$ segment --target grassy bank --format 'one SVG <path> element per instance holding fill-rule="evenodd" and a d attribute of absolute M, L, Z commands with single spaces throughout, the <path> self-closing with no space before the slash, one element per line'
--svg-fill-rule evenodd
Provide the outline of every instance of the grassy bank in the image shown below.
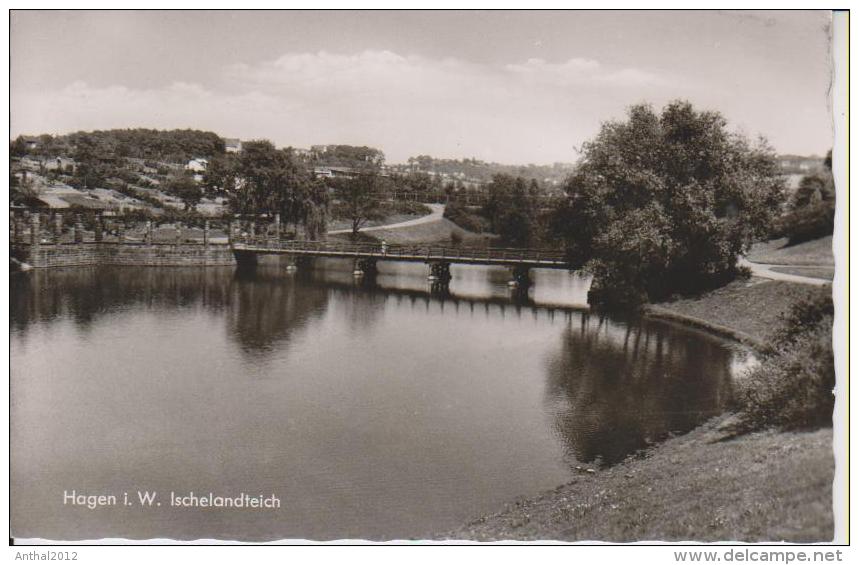
<path fill-rule="evenodd" d="M 802 276 L 821 279 L 830 281 L 834 279 L 835 271 L 834 266 L 778 266 L 771 269 L 776 272 Z"/>
<path fill-rule="evenodd" d="M 388 230 L 376 230 L 360 234 L 364 239 L 369 238 L 376 241 L 385 241 L 389 244 L 400 245 L 411 245 L 428 243 L 444 245 L 453 245 L 455 240 L 462 246 L 482 246 L 491 245 L 492 238 L 487 236 L 466 231 L 446 219 L 442 218 L 437 221 L 406 227 Z M 349 239 L 349 234 L 340 234 L 334 237 L 341 239 Z"/>
<path fill-rule="evenodd" d="M 799 283 L 752 278 L 733 282 L 723 287 L 694 298 L 683 298 L 648 306 L 646 312 L 653 317 L 675 320 L 705 328 L 731 337 L 758 349 L 766 349 L 766 343 L 781 317 L 793 303 L 806 299 L 816 293 L 817 289 Z"/>
<path fill-rule="evenodd" d="M 362 225 L 362 228 L 378 226 L 403 222 L 416 219 L 428 215 L 424 213 L 398 213 L 396 214 L 391 214 L 379 219 L 369 220 Z M 351 220 L 335 219 L 328 223 L 327 228 L 330 231 L 351 229 L 352 225 Z"/>
<path fill-rule="evenodd" d="M 754 244 L 747 257 L 751 262 L 778 265 L 813 266 L 834 266 L 834 259 L 832 249 L 833 238 L 830 236 L 787 247 L 787 238 L 783 238 Z"/>
<path fill-rule="evenodd" d="M 834 471 L 831 428 L 787 432 L 771 430 L 737 435 L 738 427 L 754 428 L 755 422 L 767 423 L 765 411 L 719 416 L 689 433 L 653 447 L 642 457 L 634 457 L 607 469 L 583 469 L 576 478 L 552 491 L 509 504 L 502 512 L 480 518 L 442 537 L 449 539 L 492 540 L 634 541 L 651 540 L 680 541 L 779 541 L 802 542 L 830 541 L 833 535 L 832 486 Z M 786 345 L 776 335 L 792 305 L 824 296 L 829 290 L 795 283 L 754 279 L 735 282 L 700 296 L 651 305 L 647 314 L 651 316 L 676 320 L 731 336 L 764 351 L 779 343 L 778 354 L 765 358 L 760 367 L 748 374 L 748 383 L 738 382 L 738 389 L 761 387 L 757 400 L 765 410 L 781 389 L 791 393 L 784 405 L 794 404 L 788 417 L 800 419 L 801 411 L 814 404 L 811 396 L 807 404 L 789 388 L 796 385 L 810 396 L 812 376 L 824 373 L 812 358 L 822 358 L 824 354 L 808 356 L 808 342 L 802 340 Z M 799 367 L 790 356 L 792 346 L 802 362 Z"/>
<path fill-rule="evenodd" d="M 725 441 L 726 434 L 721 430 L 728 416 L 711 421 L 686 435 L 671 439 L 650 450 L 643 458 L 630 459 L 609 469 L 583 472 L 569 483 L 534 498 L 514 502 L 497 514 L 483 517 L 441 537 L 448 539 L 491 540 L 599 540 L 603 541 L 680 540 L 715 541 L 721 540 L 810 542 L 831 540 L 833 535 L 832 480 L 834 469 L 831 429 L 802 433 L 761 432 Z"/>

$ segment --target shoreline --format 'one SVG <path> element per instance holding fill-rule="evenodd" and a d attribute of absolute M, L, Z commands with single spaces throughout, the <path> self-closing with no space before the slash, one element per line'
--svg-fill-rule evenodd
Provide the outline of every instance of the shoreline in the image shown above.
<path fill-rule="evenodd" d="M 771 348 L 763 341 L 747 333 L 700 318 L 676 312 L 657 305 L 647 305 L 644 311 L 644 318 L 671 322 L 696 329 L 700 329 L 734 341 L 751 349 L 756 353 L 767 353 Z"/>
<path fill-rule="evenodd" d="M 581 473 L 554 489 L 510 502 L 501 511 L 479 517 L 455 530 L 433 537 L 438 540 L 498 541 L 625 542 L 667 541 L 674 542 L 710 542 L 717 541 L 809 543 L 831 541 L 835 532 L 832 508 L 832 482 L 834 471 L 831 428 L 805 432 L 759 432 L 728 440 L 722 429 L 731 419 L 730 414 L 713 418 L 688 433 L 671 438 L 610 468 Z"/>
<path fill-rule="evenodd" d="M 673 436 L 612 467 L 581 474 L 559 487 L 512 501 L 497 513 L 485 514 L 435 539 L 483 541 L 600 541 L 609 542 L 650 541 L 775 541 L 814 542 L 831 541 L 834 536 L 832 427 L 806 432 L 767 431 L 733 437 L 724 429 L 734 416 L 726 412 L 681 435 Z M 729 338 L 759 354 L 769 352 L 769 335 L 791 304 L 809 294 L 808 287 L 798 283 L 753 278 L 735 282 L 693 298 L 684 298 L 646 306 L 643 317 L 678 323 Z M 789 457 L 770 457 L 785 452 Z"/>

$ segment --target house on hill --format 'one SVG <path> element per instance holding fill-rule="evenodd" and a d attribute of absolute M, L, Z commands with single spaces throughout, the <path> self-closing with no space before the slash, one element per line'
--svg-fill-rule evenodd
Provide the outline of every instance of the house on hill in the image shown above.
<path fill-rule="evenodd" d="M 356 178 L 361 172 L 350 167 L 334 166 L 318 166 L 313 169 L 314 176 L 324 178 Z"/>
<path fill-rule="evenodd" d="M 821 170 L 823 167 L 823 159 L 816 156 L 809 156 L 809 157 L 793 155 L 782 155 L 777 157 L 777 162 L 783 173 L 804 174 Z"/>
<path fill-rule="evenodd" d="M 196 158 L 192 159 L 186 164 L 185 169 L 193 172 L 198 173 L 206 171 L 208 164 L 208 160 L 203 158 Z"/>
<path fill-rule="evenodd" d="M 228 153 L 237 153 L 241 151 L 242 147 L 242 143 L 240 139 L 236 138 L 224 138 L 225 150 Z"/>

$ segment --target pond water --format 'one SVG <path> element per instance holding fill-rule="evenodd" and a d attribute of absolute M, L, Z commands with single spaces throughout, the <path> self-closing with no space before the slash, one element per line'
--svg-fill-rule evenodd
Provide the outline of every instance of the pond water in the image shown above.
<path fill-rule="evenodd" d="M 529 300 L 511 300 L 504 268 L 453 267 L 449 296 L 430 295 L 424 265 L 383 264 L 375 281 L 354 282 L 348 262 L 321 261 L 290 276 L 278 265 L 262 265 L 249 274 L 230 269 L 79 268 L 11 276 L 11 496 L 13 536 L 64 540 L 106 538 L 239 539 L 420 539 L 449 530 L 521 496 L 533 495 L 569 480 L 579 467 L 609 466 L 674 433 L 682 433 L 724 410 L 731 398 L 733 377 L 749 356 L 734 345 L 701 332 L 654 321 L 617 321 L 590 314 L 584 309 L 588 280 L 561 271 L 536 271 Z M 171 507 L 170 494 L 185 496 L 277 496 L 279 509 Z M 89 507 L 68 502 L 69 493 L 114 496 L 118 502 Z M 157 504 L 140 504 L 138 491 L 156 493 Z"/>

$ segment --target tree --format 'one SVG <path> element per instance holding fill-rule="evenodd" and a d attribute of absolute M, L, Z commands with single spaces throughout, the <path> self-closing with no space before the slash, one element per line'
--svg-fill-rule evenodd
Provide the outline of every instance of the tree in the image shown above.
<path fill-rule="evenodd" d="M 802 178 L 798 187 L 791 200 L 790 210 L 780 221 L 781 227 L 776 234 L 788 237 L 788 245 L 793 245 L 833 234 L 834 228 L 836 191 L 833 176 L 831 170 L 831 151 L 829 151 L 825 160 L 825 170 L 807 175 Z"/>
<path fill-rule="evenodd" d="M 530 189 L 524 178 L 503 174 L 495 174 L 486 187 L 489 197 L 481 213 L 488 219 L 491 231 L 498 234 L 505 244 L 517 247 L 527 246 L 531 243 L 534 233 L 534 208 L 529 191 L 534 189 L 533 184 Z"/>
<path fill-rule="evenodd" d="M 237 160 L 235 174 L 240 183 L 233 200 L 233 206 L 239 213 L 254 214 L 280 214 L 284 222 L 299 222 L 305 212 L 303 205 L 312 181 L 310 174 L 295 158 L 291 150 L 277 150 L 269 140 L 243 142 L 243 149 Z"/>
<path fill-rule="evenodd" d="M 235 154 L 227 153 L 213 157 L 209 162 L 203 175 L 203 186 L 208 193 L 216 195 L 224 195 L 233 194 L 239 186 L 238 179 L 238 160 Z"/>
<path fill-rule="evenodd" d="M 110 169 L 106 161 L 106 148 L 98 142 L 98 138 L 92 135 L 80 134 L 75 141 L 73 157 L 76 163 L 74 178 L 74 184 L 84 188 L 96 188 L 104 183 Z"/>
<path fill-rule="evenodd" d="M 202 199 L 203 193 L 202 189 L 191 174 L 185 173 L 171 178 L 167 184 L 167 190 L 182 200 L 186 211 L 193 211 Z"/>
<path fill-rule="evenodd" d="M 20 179 L 15 173 L 10 174 L 10 200 L 16 204 L 32 205 L 38 203 L 38 199 L 42 191 L 36 185 L 30 175 L 24 170 Z"/>
<path fill-rule="evenodd" d="M 648 105 L 631 106 L 626 121 L 605 123 L 596 138 L 584 145 L 582 161 L 564 185 L 569 200 L 556 209 L 552 224 L 565 243 L 571 266 L 588 270 L 594 275 L 589 301 L 608 307 L 633 307 L 647 301 L 663 299 L 675 292 L 694 292 L 731 279 L 737 275 L 737 258 L 754 240 L 767 234 L 774 216 L 784 199 L 783 180 L 777 169 L 774 154 L 762 138 L 754 145 L 741 135 L 729 132 L 724 118 L 718 112 L 697 111 L 686 101 L 675 101 L 658 114 Z"/>
<path fill-rule="evenodd" d="M 14 157 L 20 157 L 24 156 L 28 154 L 28 150 L 26 140 L 24 136 L 18 135 L 10 144 L 10 155 Z"/>
<path fill-rule="evenodd" d="M 343 179 L 332 179 L 335 202 L 335 212 L 339 217 L 350 220 L 351 226 L 351 236 L 354 240 L 361 228 L 370 220 L 381 219 L 385 216 L 383 206 L 377 198 L 377 193 L 380 189 L 381 181 L 375 172 L 370 171 L 360 174 L 353 178 Z"/>

